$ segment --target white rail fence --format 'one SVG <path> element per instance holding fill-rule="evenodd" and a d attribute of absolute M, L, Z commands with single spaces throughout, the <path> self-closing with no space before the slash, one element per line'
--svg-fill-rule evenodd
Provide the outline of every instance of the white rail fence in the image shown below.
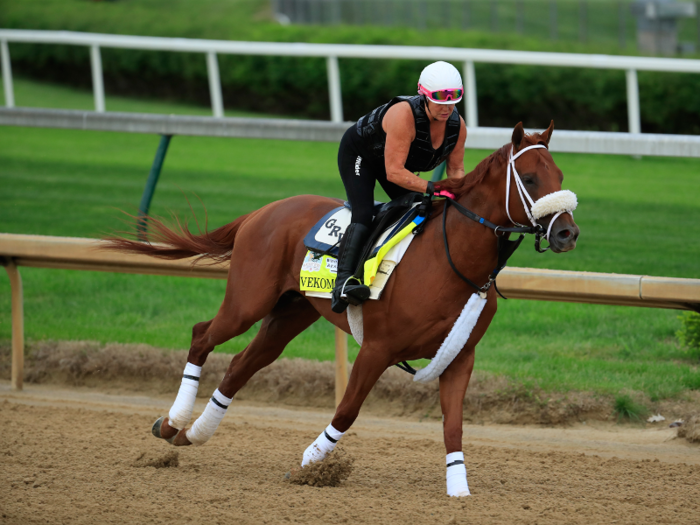
<path fill-rule="evenodd" d="M 118 35 L 56 31 L 0 29 L 0 49 L 6 108 L 14 107 L 14 96 L 8 43 L 36 43 L 86 46 L 90 48 L 95 108 L 97 112 L 105 112 L 105 100 L 100 47 L 144 50 L 203 53 L 206 57 L 213 117 L 221 118 L 224 113 L 217 54 L 311 57 L 326 57 L 327 67 L 331 120 L 337 123 L 343 121 L 342 97 L 338 58 L 445 60 L 462 64 L 466 92 L 465 101 L 467 127 L 478 128 L 477 87 L 474 63 L 482 63 L 622 70 L 626 72 L 628 123 L 630 133 L 641 133 L 641 127 L 637 71 L 700 73 L 700 60 L 667 58 L 514 51 L 459 48 L 297 43 L 248 42 Z"/>
<path fill-rule="evenodd" d="M 0 125 L 27 127 L 33 127 L 173 135 L 208 136 L 218 137 L 338 142 L 352 122 L 307 121 L 288 119 L 237 118 L 221 118 L 112 112 L 102 113 L 86 111 L 28 108 L 0 108 Z M 700 157 L 700 136 L 557 130 L 552 137 L 549 149 L 554 152 L 631 155 L 636 156 Z M 486 128 L 468 128 L 468 138 L 464 148 L 494 150 L 509 142 L 512 134 L 512 128 Z"/>

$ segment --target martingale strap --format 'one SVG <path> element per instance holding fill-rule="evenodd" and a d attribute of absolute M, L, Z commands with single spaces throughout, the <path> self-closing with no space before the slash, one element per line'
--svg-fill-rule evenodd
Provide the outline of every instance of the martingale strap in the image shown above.
<path fill-rule="evenodd" d="M 447 238 L 446 227 L 446 218 L 448 207 L 446 202 L 445 208 L 443 212 L 443 219 L 442 224 L 443 228 L 443 237 L 447 258 L 450 265 L 455 274 L 459 277 L 465 282 L 475 288 L 478 293 L 485 293 L 485 291 L 468 278 L 459 272 L 456 267 L 451 257 Z"/>
<path fill-rule="evenodd" d="M 525 233 L 541 234 L 543 230 L 542 226 L 538 224 L 532 227 L 500 227 L 464 207 L 451 198 L 447 197 L 446 199 L 442 222 L 443 230 L 443 239 L 447 258 L 451 268 L 457 276 L 466 283 L 473 287 L 480 294 L 485 294 L 500 272 L 505 266 L 509 258 L 519 246 L 523 239 Z M 446 216 L 450 205 L 452 205 L 463 215 L 493 230 L 498 236 L 498 233 L 505 233 L 506 237 L 498 237 L 498 261 L 497 266 L 490 275 L 486 284 L 481 287 L 465 276 L 456 268 L 450 254 L 446 230 Z M 507 236 L 511 233 L 519 233 L 521 234 L 516 241 L 509 241 Z"/>

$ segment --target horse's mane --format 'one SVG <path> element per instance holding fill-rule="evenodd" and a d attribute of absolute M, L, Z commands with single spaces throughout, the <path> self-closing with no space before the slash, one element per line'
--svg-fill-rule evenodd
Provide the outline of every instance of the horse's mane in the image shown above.
<path fill-rule="evenodd" d="M 441 187 L 453 193 L 458 198 L 470 192 L 476 186 L 482 182 L 494 161 L 501 159 L 507 160 L 508 153 L 510 144 L 506 144 L 484 159 L 469 173 L 462 178 L 454 179 L 445 179 L 440 182 Z"/>
<path fill-rule="evenodd" d="M 510 149 L 512 143 L 507 143 L 490 155 L 484 159 L 470 172 L 465 175 L 465 177 L 456 179 L 445 179 L 440 181 L 440 185 L 445 189 L 453 193 L 458 198 L 470 192 L 473 188 L 481 183 L 495 160 L 501 159 L 507 162 Z M 535 144 L 540 142 L 545 143 L 540 133 L 534 133 L 532 134 L 526 134 L 523 140 Z"/>

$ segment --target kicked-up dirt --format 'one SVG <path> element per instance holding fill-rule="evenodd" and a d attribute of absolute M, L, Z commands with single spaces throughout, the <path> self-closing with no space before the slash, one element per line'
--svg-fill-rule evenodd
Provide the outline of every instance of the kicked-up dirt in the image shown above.
<path fill-rule="evenodd" d="M 698 524 L 700 520 L 700 446 L 676 437 L 677 430 L 664 424 L 654 429 L 594 421 L 556 428 L 506 425 L 465 425 L 464 450 L 472 497 L 458 499 L 446 497 L 444 454 L 440 421 L 415 417 L 382 417 L 364 413 L 337 446 L 346 467 L 336 479 L 336 487 L 292 483 L 291 472 L 298 468 L 304 450 L 332 419 L 332 409 L 280 407 L 270 403 L 235 400 L 216 435 L 204 446 L 176 448 L 152 436 L 150 430 L 155 417 L 166 413 L 176 393 L 140 395 L 111 386 L 109 392 L 89 387 L 26 384 L 24 392 L 11 392 L 8 381 L 0 381 L 0 417 L 3 427 L 0 450 L 0 524 L 67 523 L 190 523 L 213 524 L 307 523 L 568 524 Z M 206 404 L 202 398 L 194 409 L 197 415 Z"/>

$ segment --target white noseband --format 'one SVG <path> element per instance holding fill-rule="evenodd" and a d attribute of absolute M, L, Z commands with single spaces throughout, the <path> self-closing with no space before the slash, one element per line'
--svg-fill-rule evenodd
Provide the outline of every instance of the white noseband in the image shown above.
<path fill-rule="evenodd" d="M 506 210 L 509 220 L 517 226 L 526 226 L 514 221 L 509 212 L 509 202 L 511 171 L 522 203 L 527 216 L 533 226 L 537 226 L 537 220 L 548 215 L 555 214 L 549 224 L 546 236 L 548 243 L 552 226 L 559 216 L 564 213 L 568 213 L 573 217 L 573 212 L 577 206 L 577 196 L 569 190 L 562 190 L 548 194 L 535 201 L 533 201 L 526 189 L 515 167 L 515 160 L 521 155 L 528 150 L 547 147 L 541 144 L 525 147 L 513 156 L 513 147 L 511 147 L 507 170 L 506 199 Z"/>

